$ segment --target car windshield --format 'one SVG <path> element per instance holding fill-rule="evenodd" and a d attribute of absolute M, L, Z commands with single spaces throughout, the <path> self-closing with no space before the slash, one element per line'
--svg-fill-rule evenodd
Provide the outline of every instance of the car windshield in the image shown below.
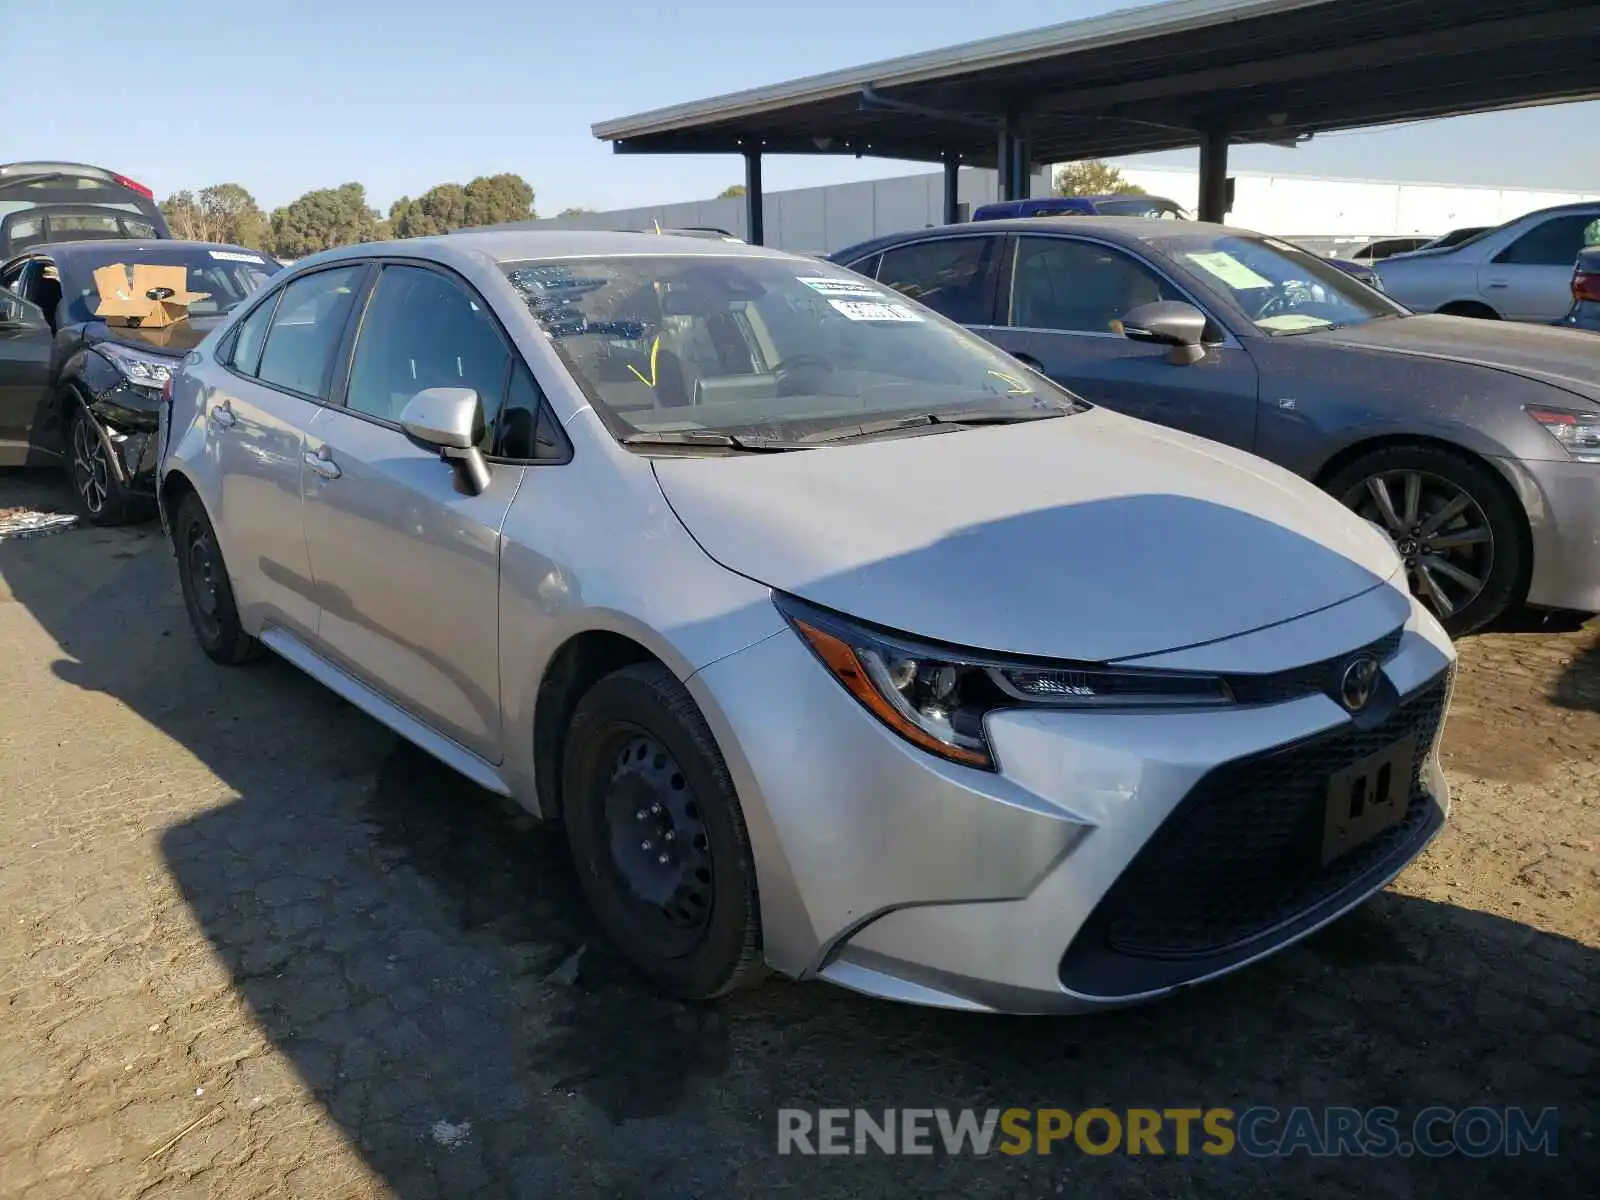
<path fill-rule="evenodd" d="M 961 419 L 1004 420 L 1077 411 L 1083 403 L 982 340 L 906 298 L 829 264 L 749 255 L 679 255 L 661 254 L 500 264 L 583 391 L 616 436 L 706 433 L 783 440 L 826 440 L 827 432 L 910 415 L 961 414 Z"/>
<path fill-rule="evenodd" d="M 237 248 L 212 248 L 141 245 L 132 250 L 108 244 L 104 250 L 63 255 L 63 291 L 69 324 L 92 321 L 100 299 L 93 275 L 98 268 L 117 264 L 132 265 L 183 266 L 186 270 L 186 287 L 190 292 L 205 293 L 205 298 L 190 303 L 188 314 L 195 317 L 218 315 L 230 311 L 281 268 L 276 261 L 260 253 Z"/>
<path fill-rule="evenodd" d="M 1330 262 L 1275 238 L 1197 232 L 1161 239 L 1159 248 L 1212 288 L 1226 293 L 1262 332 L 1275 336 L 1306 333 L 1407 314 L 1407 310 Z"/>

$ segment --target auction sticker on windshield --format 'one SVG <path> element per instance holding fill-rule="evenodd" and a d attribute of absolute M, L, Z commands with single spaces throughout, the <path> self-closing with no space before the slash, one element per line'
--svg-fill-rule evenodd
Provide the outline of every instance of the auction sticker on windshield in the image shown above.
<path fill-rule="evenodd" d="M 1334 323 L 1326 319 L 1307 314 L 1285 313 L 1258 319 L 1255 323 L 1258 327 L 1273 331 L 1290 331 L 1326 327 Z"/>
<path fill-rule="evenodd" d="M 263 265 L 265 260 L 260 256 L 246 253 L 213 250 L 208 252 L 213 260 L 239 262 Z"/>
<path fill-rule="evenodd" d="M 796 277 L 798 282 L 820 294 L 830 296 L 863 297 L 882 299 L 884 293 L 867 280 L 853 280 L 824 276 L 822 277 Z"/>
<path fill-rule="evenodd" d="M 1239 290 L 1249 290 L 1273 287 L 1272 282 L 1259 274 L 1230 254 L 1224 251 L 1211 252 L 1191 252 L 1184 255 L 1187 259 L 1231 288 Z"/>
<path fill-rule="evenodd" d="M 847 318 L 853 321 L 874 321 L 912 323 L 920 323 L 924 321 L 923 317 L 904 304 L 875 300 L 852 300 L 830 299 L 829 304 Z"/>

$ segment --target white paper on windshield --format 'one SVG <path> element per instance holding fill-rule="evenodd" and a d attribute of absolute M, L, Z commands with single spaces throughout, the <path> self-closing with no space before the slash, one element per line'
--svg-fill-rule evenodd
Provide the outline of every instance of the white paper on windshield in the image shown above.
<path fill-rule="evenodd" d="M 820 294 L 830 296 L 884 298 L 884 293 L 867 280 L 854 280 L 822 276 L 824 277 L 797 277 L 797 281 Z"/>
<path fill-rule="evenodd" d="M 1254 323 L 1259 327 L 1275 331 L 1287 331 L 1323 327 L 1333 324 L 1329 320 L 1305 314 L 1291 313 L 1276 315 L 1258 320 Z"/>
<path fill-rule="evenodd" d="M 921 323 L 926 319 L 904 304 L 878 300 L 852 300 L 830 299 L 829 303 L 833 308 L 852 321 L 872 321 L 906 323 Z"/>
<path fill-rule="evenodd" d="M 211 250 L 209 254 L 214 260 L 250 263 L 264 266 L 265 261 L 261 256 L 252 254 L 236 252 Z"/>
<path fill-rule="evenodd" d="M 1270 280 L 1260 275 L 1226 251 L 1200 253 L 1190 252 L 1184 255 L 1187 259 L 1231 288 L 1242 290 L 1269 288 L 1273 286 Z"/>

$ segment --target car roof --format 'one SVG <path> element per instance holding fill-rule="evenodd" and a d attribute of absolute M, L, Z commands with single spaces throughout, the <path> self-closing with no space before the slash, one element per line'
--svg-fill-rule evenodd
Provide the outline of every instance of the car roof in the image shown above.
<path fill-rule="evenodd" d="M 498 263 L 559 257 L 604 257 L 653 254 L 768 257 L 796 257 L 784 251 L 714 238 L 652 233 L 553 229 L 473 231 L 419 238 L 357 244 L 326 251 L 295 262 L 297 268 L 313 258 L 322 263 L 350 257 L 380 257 L 386 255 L 434 257 L 464 252 L 476 253 Z"/>
<path fill-rule="evenodd" d="M 272 258 L 272 254 L 227 242 L 179 242 L 178 238 L 91 237 L 75 242 L 41 242 L 17 254 L 15 258 L 75 258 L 76 254 L 102 253 L 114 245 L 118 253 L 137 254 L 147 250 L 228 250 L 236 254 L 261 254 L 261 258 Z"/>
<path fill-rule="evenodd" d="M 837 251 L 828 257 L 837 262 L 860 257 L 908 242 L 964 234 L 989 236 L 1007 233 L 1067 232 L 1091 234 L 1104 240 L 1127 243 L 1157 243 L 1198 233 L 1258 238 L 1268 236 L 1257 231 L 1206 222 L 1106 215 L 1070 214 L 1058 216 L 995 219 L 910 230 L 884 235 Z"/>
<path fill-rule="evenodd" d="M 175 249 L 213 250 L 258 255 L 269 261 L 277 261 L 274 257 L 264 252 L 232 244 L 164 239 L 133 239 L 103 238 L 41 243 L 28 248 L 13 256 L 6 265 L 26 258 L 45 257 L 68 263 L 75 257 L 92 253 L 98 256 L 111 249 L 131 259 L 144 251 L 169 251 Z"/>

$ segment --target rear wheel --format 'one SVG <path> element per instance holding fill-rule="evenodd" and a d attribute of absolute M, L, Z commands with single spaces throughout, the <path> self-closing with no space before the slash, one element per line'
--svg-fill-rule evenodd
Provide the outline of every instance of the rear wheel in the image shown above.
<path fill-rule="evenodd" d="M 1528 557 L 1521 517 L 1511 493 L 1489 467 L 1462 454 L 1433 446 L 1389 446 L 1362 456 L 1339 471 L 1327 484 L 1327 491 L 1388 534 L 1404 562 L 1411 589 L 1454 637 L 1480 628 L 1520 599 Z"/>
<path fill-rule="evenodd" d="M 180 584 L 192 629 L 204 652 L 215 661 L 232 666 L 259 655 L 260 644 L 243 629 L 225 565 L 214 530 L 199 496 L 191 492 L 180 502 L 173 524 L 173 539 L 179 566 Z"/>
<path fill-rule="evenodd" d="M 602 928 L 635 968 L 669 993 L 688 999 L 710 999 L 757 980 L 763 976 L 755 870 L 748 837 L 729 773 L 702 714 L 679 682 L 659 663 L 630 665 L 599 680 L 579 702 L 567 734 L 563 778 L 563 816 L 582 885 Z"/>

